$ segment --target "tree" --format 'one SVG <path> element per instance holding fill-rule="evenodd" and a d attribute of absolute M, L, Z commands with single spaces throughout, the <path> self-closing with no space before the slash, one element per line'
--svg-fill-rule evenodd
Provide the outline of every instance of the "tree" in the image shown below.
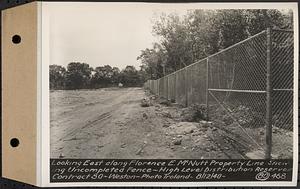
<path fill-rule="evenodd" d="M 161 44 L 154 44 L 154 49 L 158 48 L 158 53 L 163 53 L 166 60 L 162 62 L 157 66 L 166 66 L 167 70 L 174 71 L 182 68 L 188 65 L 193 62 L 192 58 L 190 55 L 191 51 L 190 46 L 190 40 L 188 34 L 189 32 L 186 27 L 184 19 L 181 19 L 178 14 L 173 13 L 168 15 L 162 14 L 159 20 L 156 21 L 153 27 L 153 31 L 154 35 L 161 37 Z"/>
<path fill-rule="evenodd" d="M 147 69 L 146 65 L 142 65 L 141 64 L 140 69 L 138 72 L 140 83 L 142 83 L 142 84 L 146 82 L 146 81 L 150 79 L 150 77 L 147 73 Z"/>
<path fill-rule="evenodd" d="M 116 67 L 114 67 L 112 68 L 112 72 L 111 83 L 114 84 L 118 84 L 119 83 L 119 79 L 120 69 Z"/>
<path fill-rule="evenodd" d="M 59 89 L 63 89 L 65 86 L 65 79 L 66 69 L 64 67 L 57 65 L 50 65 L 49 69 L 50 89 L 55 89 L 55 90 Z"/>
<path fill-rule="evenodd" d="M 128 87 L 141 86 L 143 84 L 141 80 L 138 72 L 135 68 L 134 66 L 126 66 L 126 68 L 125 69 L 121 71 L 120 76 L 120 82 L 124 84 L 124 86 Z"/>
<path fill-rule="evenodd" d="M 113 82 L 112 83 L 112 79 L 115 73 L 113 72 L 113 68 L 111 66 L 108 65 L 97 67 L 94 69 L 95 73 L 92 78 L 91 81 L 92 85 L 97 88 L 102 87 L 106 87 L 110 86 Z"/>
<path fill-rule="evenodd" d="M 137 60 L 141 60 L 142 65 L 144 70 L 147 71 L 147 74 L 150 79 L 156 79 L 163 76 L 163 66 L 167 64 L 167 54 L 165 50 L 159 44 L 155 44 L 153 49 L 146 49 L 141 51 L 141 54 L 138 58 L 137 56 Z"/>
<path fill-rule="evenodd" d="M 71 62 L 73 63 L 69 63 L 67 67 L 66 78 L 66 88 L 69 89 L 77 89 L 88 88 L 90 81 L 92 68 L 88 66 L 90 65 L 89 64 L 76 62 Z"/>

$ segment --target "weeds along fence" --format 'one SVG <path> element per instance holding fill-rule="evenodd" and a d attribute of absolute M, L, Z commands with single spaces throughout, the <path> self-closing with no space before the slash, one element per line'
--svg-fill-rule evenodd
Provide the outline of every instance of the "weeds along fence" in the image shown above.
<path fill-rule="evenodd" d="M 219 128 L 225 130 L 227 136 L 232 136 L 230 140 L 234 140 L 237 148 L 253 150 L 254 156 L 266 158 L 292 156 L 293 108 L 293 102 L 294 46 L 293 31 L 283 30 L 268 29 L 249 38 L 175 72 L 156 80 L 148 80 L 145 84 L 145 88 L 149 89 L 152 93 L 182 105 L 187 106 L 194 104 L 205 104 L 207 108 L 207 118 L 211 120 L 218 121 Z"/>

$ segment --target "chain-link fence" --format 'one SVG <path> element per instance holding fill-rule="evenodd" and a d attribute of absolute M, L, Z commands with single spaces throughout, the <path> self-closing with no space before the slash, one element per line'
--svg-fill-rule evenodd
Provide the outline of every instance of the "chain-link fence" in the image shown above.
<path fill-rule="evenodd" d="M 286 30 L 272 30 L 268 29 L 195 63 L 164 77 L 157 80 L 150 80 L 145 83 L 145 87 L 155 94 L 185 106 L 197 103 L 200 104 L 206 104 L 207 110 L 207 118 L 213 121 L 218 128 L 223 130 L 229 137 L 249 152 L 248 157 L 257 158 L 291 158 L 293 150 L 293 85 L 294 61 L 293 32 Z"/>
<path fill-rule="evenodd" d="M 277 30 L 273 30 L 271 38 L 272 38 L 271 60 L 272 64 L 272 85 L 273 89 L 272 96 L 272 112 L 273 118 L 272 122 L 273 126 L 273 142 L 272 151 L 276 152 L 280 154 L 292 154 L 293 150 L 293 146 L 291 145 L 293 141 L 293 114 L 294 82 L 293 83 L 294 77 L 294 39 L 292 31 Z"/>

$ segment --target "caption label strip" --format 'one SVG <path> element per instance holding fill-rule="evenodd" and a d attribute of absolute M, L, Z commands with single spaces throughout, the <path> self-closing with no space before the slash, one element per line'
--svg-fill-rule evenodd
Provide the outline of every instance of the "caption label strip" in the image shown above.
<path fill-rule="evenodd" d="M 162 160 L 145 159 L 141 160 L 135 159 L 102 159 L 50 159 L 50 182 L 193 182 L 226 181 L 292 181 L 292 160 L 209 160 L 174 159 Z"/>

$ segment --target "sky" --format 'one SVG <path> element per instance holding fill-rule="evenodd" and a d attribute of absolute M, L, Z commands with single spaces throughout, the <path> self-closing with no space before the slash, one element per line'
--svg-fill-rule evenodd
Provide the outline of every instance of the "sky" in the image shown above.
<path fill-rule="evenodd" d="M 133 65 L 138 69 L 141 64 L 137 57 L 141 54 L 141 50 L 152 47 L 152 43 L 158 41 L 158 38 L 152 35 L 153 18 L 162 12 L 169 13 L 177 11 L 166 7 L 164 10 L 146 6 L 139 6 L 138 4 L 126 5 L 112 5 L 108 3 L 50 3 L 43 7 L 43 11 L 47 10 L 50 14 L 50 54 L 51 64 L 67 66 L 67 64 L 74 61 L 87 63 L 94 68 L 98 66 L 108 65 L 117 67 L 123 69 L 128 65 Z M 184 15 L 187 10 L 177 10 L 178 14 Z"/>

